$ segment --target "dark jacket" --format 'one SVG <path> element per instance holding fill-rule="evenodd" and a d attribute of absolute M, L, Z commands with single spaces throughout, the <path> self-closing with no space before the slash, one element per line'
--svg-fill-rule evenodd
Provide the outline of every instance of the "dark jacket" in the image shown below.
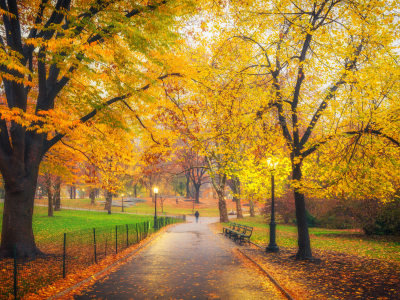
<path fill-rule="evenodd" d="M 197 219 L 199 217 L 199 213 L 200 212 L 196 211 L 195 216 Z"/>

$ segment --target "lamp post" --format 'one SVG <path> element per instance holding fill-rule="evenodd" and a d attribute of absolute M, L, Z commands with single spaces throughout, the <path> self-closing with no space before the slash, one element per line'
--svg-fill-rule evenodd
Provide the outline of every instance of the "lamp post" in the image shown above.
<path fill-rule="evenodd" d="M 122 194 L 122 212 L 124 212 L 123 200 L 124 194 Z"/>
<path fill-rule="evenodd" d="M 82 199 L 83 199 L 85 194 L 84 193 L 85 189 L 82 189 L 83 193 L 82 194 Z"/>
<path fill-rule="evenodd" d="M 270 228 L 270 242 L 267 247 L 266 250 L 268 252 L 275 252 L 279 251 L 279 248 L 276 243 L 276 225 L 275 218 L 274 197 L 274 175 L 275 167 L 277 166 L 278 162 L 277 160 L 272 158 L 267 158 L 267 163 L 270 169 L 271 173 L 271 220 L 269 224 Z"/>
<path fill-rule="evenodd" d="M 155 198 L 155 207 L 154 222 L 154 228 L 157 229 L 157 213 L 156 209 L 157 203 L 157 198 L 158 188 L 156 187 L 154 187 L 153 192 L 154 190 Z"/>

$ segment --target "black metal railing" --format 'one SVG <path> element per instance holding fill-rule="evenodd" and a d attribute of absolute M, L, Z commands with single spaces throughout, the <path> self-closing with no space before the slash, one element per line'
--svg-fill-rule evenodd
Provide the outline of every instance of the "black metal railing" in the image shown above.
<path fill-rule="evenodd" d="M 153 233 L 165 226 L 183 221 L 185 217 L 159 217 L 155 223 L 154 220 L 131 224 L 101 227 L 64 233 L 37 243 L 38 248 L 45 253 L 33 260 L 29 259 L 18 258 L 18 253 L 19 249 L 18 244 L 13 245 L 13 257 L 0 260 L 0 299 L 21 298 L 30 294 L 40 294 L 40 289 L 60 279 L 64 278 L 70 273 L 79 271 L 99 262 L 110 255 L 116 254 L 133 245 L 141 241 Z"/>

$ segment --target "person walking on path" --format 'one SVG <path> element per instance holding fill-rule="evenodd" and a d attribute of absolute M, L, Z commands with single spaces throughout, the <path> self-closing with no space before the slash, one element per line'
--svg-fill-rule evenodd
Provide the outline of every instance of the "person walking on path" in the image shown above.
<path fill-rule="evenodd" d="M 198 223 L 199 213 L 197 210 L 195 213 L 196 221 L 196 223 Z"/>

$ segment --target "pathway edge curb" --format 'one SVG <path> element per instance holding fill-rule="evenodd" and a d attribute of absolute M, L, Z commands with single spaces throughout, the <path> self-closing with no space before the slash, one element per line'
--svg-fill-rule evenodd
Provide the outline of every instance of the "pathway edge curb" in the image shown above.
<path fill-rule="evenodd" d="M 243 252 L 237 247 L 236 248 L 237 250 L 248 259 L 257 266 L 260 270 L 266 274 L 269 278 L 279 289 L 289 300 L 295 300 L 270 274 L 266 270 L 250 257 Z M 208 225 L 211 231 L 215 234 L 219 234 L 221 233 L 213 229 L 211 225 L 216 223 L 211 223 Z M 255 243 L 250 241 L 250 243 L 262 249 L 264 249 L 263 247 Z"/>
<path fill-rule="evenodd" d="M 277 281 L 260 265 L 254 260 L 238 248 L 236 248 L 239 252 L 256 265 L 260 270 L 266 274 L 269 278 L 280 290 L 289 300 L 295 300 Z M 261 248 L 260 246 L 255 244 L 257 246 Z"/>
<path fill-rule="evenodd" d="M 60 292 L 48 298 L 45 299 L 48 300 L 52 300 L 57 299 L 67 294 L 73 290 L 78 288 L 82 285 L 90 281 L 95 280 L 95 276 L 96 277 L 107 271 L 113 267 L 117 265 L 124 260 L 125 260 L 137 252 L 142 249 L 157 238 L 159 236 L 163 234 L 165 232 L 160 232 L 155 236 L 148 241 L 137 249 L 136 249 L 132 252 L 121 258 L 104 269 L 89 277 L 79 282 L 63 291 Z M 176 224 L 172 224 L 176 226 L 177 222 Z"/>

